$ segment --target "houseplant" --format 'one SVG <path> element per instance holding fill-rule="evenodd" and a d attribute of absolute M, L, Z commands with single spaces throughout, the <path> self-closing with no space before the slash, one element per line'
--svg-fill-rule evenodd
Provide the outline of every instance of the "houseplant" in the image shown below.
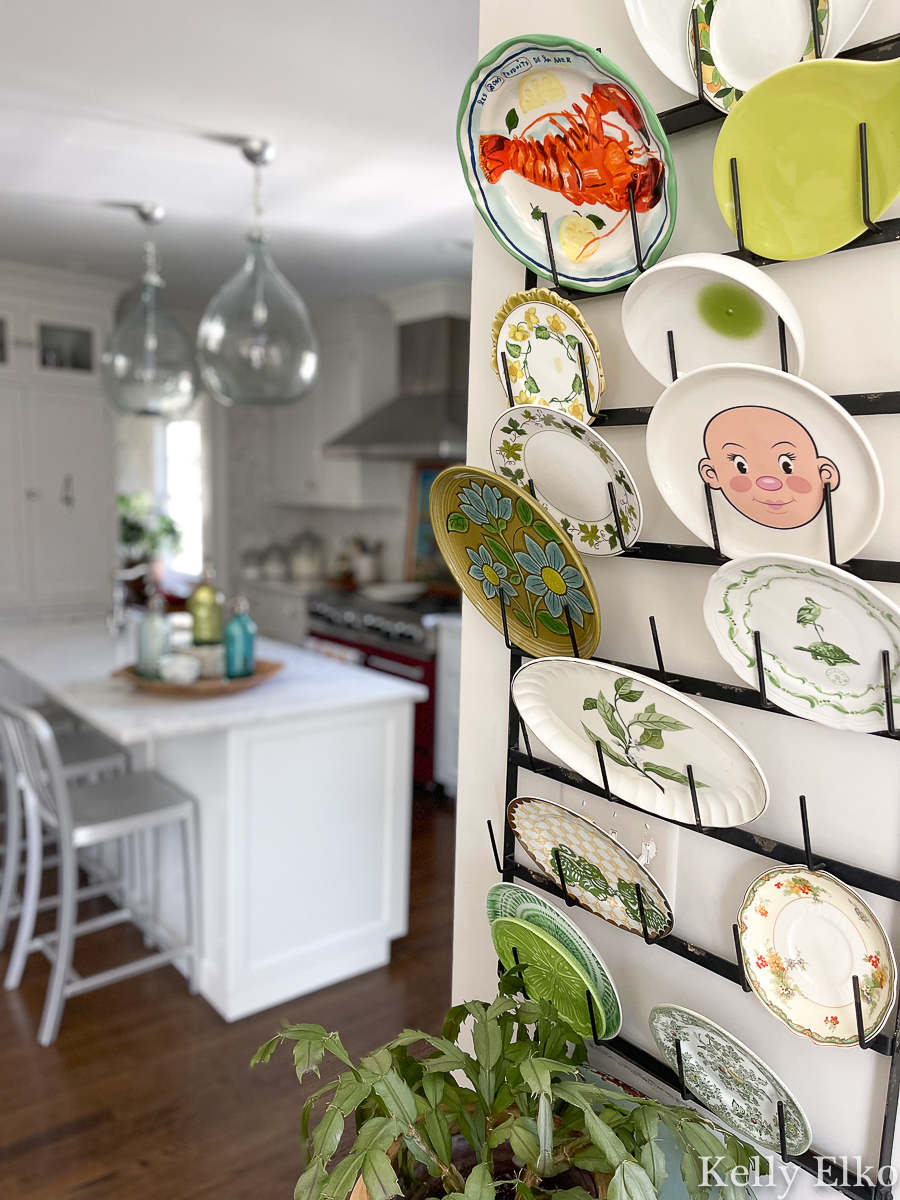
<path fill-rule="evenodd" d="M 348 1069 L 307 1099 L 302 1109 L 301 1142 L 306 1167 L 295 1189 L 295 1200 L 344 1200 L 353 1188 L 353 1200 L 388 1200 L 398 1194 L 418 1200 L 440 1195 L 459 1200 L 543 1200 L 555 1192 L 555 1200 L 656 1200 L 666 1175 L 665 1155 L 657 1140 L 661 1124 L 670 1131 L 681 1154 L 681 1174 L 692 1200 L 708 1200 L 710 1186 L 704 1186 L 703 1158 L 718 1160 L 716 1171 L 729 1180 L 722 1189 L 723 1200 L 743 1200 L 750 1163 L 764 1174 L 766 1165 L 753 1148 L 691 1109 L 628 1096 L 590 1081 L 585 1042 L 561 1020 L 552 1005 L 507 994 L 520 985 L 506 976 L 493 1003 L 471 1001 L 449 1009 L 440 1038 L 409 1029 L 354 1066 L 337 1035 L 315 1025 L 289 1025 L 258 1049 L 252 1064 L 267 1062 L 281 1042 L 291 1042 L 298 1078 L 317 1070 L 328 1050 Z M 333 1162 L 349 1118 L 354 1116 L 356 1136 L 349 1153 Z M 426 1057 L 414 1057 L 409 1048 L 419 1042 L 431 1048 Z M 473 1055 L 459 1043 L 465 1033 L 472 1039 Z"/>
<path fill-rule="evenodd" d="M 164 511 L 153 503 L 151 496 L 145 492 L 138 491 L 117 496 L 119 558 L 122 568 L 132 568 L 147 564 L 147 572 L 145 577 L 129 581 L 128 598 L 132 603 L 146 602 L 146 577 L 152 578 L 158 585 L 164 574 L 163 554 L 167 551 L 177 553 L 182 545 L 181 532 L 176 522 Z"/>

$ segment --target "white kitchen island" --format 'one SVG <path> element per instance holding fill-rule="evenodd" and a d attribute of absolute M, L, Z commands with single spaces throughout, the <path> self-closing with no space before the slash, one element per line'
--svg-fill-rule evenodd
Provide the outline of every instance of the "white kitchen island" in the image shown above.
<path fill-rule="evenodd" d="M 258 639 L 258 657 L 284 662 L 284 671 L 254 691 L 208 700 L 164 699 L 133 691 L 125 682 L 109 678 L 113 671 L 134 661 L 132 632 L 113 639 L 95 622 L 0 626 L 0 658 L 7 666 L 2 690 L 12 698 L 27 702 L 30 683 L 133 752 L 135 766 L 150 765 L 196 796 L 199 805 L 202 911 L 200 991 L 230 1021 L 387 963 L 391 940 L 407 932 L 414 703 L 427 697 L 424 687 L 266 639 Z M 175 944 L 183 929 L 179 856 L 174 829 L 171 842 L 162 840 L 159 904 L 145 906 L 145 920 L 155 941 Z"/>

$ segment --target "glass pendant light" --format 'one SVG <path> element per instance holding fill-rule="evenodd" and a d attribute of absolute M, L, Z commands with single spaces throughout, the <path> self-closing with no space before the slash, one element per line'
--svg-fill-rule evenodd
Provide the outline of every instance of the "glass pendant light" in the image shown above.
<path fill-rule="evenodd" d="M 318 367 L 318 345 L 303 299 L 276 267 L 267 249 L 267 236 L 262 227 L 261 179 L 262 167 L 274 159 L 275 147 L 269 142 L 254 139 L 241 144 L 242 153 L 254 167 L 254 224 L 249 234 L 249 250 L 242 268 L 214 294 L 201 320 L 198 333 L 197 352 L 202 381 L 224 405 L 285 405 L 299 400 L 313 382 Z"/>
<path fill-rule="evenodd" d="M 101 360 L 101 375 L 104 389 L 111 403 L 122 413 L 175 418 L 183 416 L 195 400 L 195 360 L 189 338 L 162 308 L 159 293 L 164 284 L 159 274 L 157 248 L 150 232 L 144 244 L 145 268 L 136 302 L 131 304 L 111 335 Z M 128 205 L 120 206 L 132 208 L 149 231 L 165 218 L 165 210 L 159 205 Z"/>

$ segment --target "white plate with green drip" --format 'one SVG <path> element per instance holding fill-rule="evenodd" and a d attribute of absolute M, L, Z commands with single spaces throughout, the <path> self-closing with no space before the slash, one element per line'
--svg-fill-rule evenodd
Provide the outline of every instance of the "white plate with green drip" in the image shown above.
<path fill-rule="evenodd" d="M 710 580 L 704 605 L 704 619 L 721 655 L 743 680 L 757 687 L 758 679 L 754 634 L 759 631 L 767 698 L 785 711 L 837 729 L 872 732 L 886 728 L 882 652 L 888 650 L 894 705 L 900 704 L 897 694 L 900 665 L 900 609 L 869 583 L 829 564 L 787 555 L 757 555 L 725 564 Z"/>
<path fill-rule="evenodd" d="M 665 385 L 673 381 L 668 336 L 671 331 L 679 376 L 713 363 L 748 363 L 781 368 L 779 317 L 784 323 L 788 371 L 801 375 L 805 356 L 805 338 L 798 312 L 787 294 L 764 271 L 738 259 L 711 253 L 692 253 L 669 258 L 644 272 L 627 291 L 622 306 L 622 330 L 635 357 L 654 378 Z"/>

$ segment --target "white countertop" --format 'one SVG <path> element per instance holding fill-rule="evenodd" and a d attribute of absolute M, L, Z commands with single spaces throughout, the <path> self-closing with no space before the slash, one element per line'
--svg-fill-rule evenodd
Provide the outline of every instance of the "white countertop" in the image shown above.
<path fill-rule="evenodd" d="M 111 673 L 135 661 L 133 627 L 118 638 L 110 638 L 101 622 L 93 621 L 0 626 L 0 658 L 43 689 L 49 695 L 118 742 L 129 745 L 160 738 L 223 730 L 248 723 L 271 722 L 337 708 L 383 703 L 398 700 L 417 702 L 427 699 L 427 688 L 377 671 L 348 664 L 266 638 L 257 639 L 258 657 L 285 663 L 283 671 L 258 688 L 231 696 L 200 700 L 182 700 L 154 696 L 133 690 L 125 681 L 110 678 Z"/>

